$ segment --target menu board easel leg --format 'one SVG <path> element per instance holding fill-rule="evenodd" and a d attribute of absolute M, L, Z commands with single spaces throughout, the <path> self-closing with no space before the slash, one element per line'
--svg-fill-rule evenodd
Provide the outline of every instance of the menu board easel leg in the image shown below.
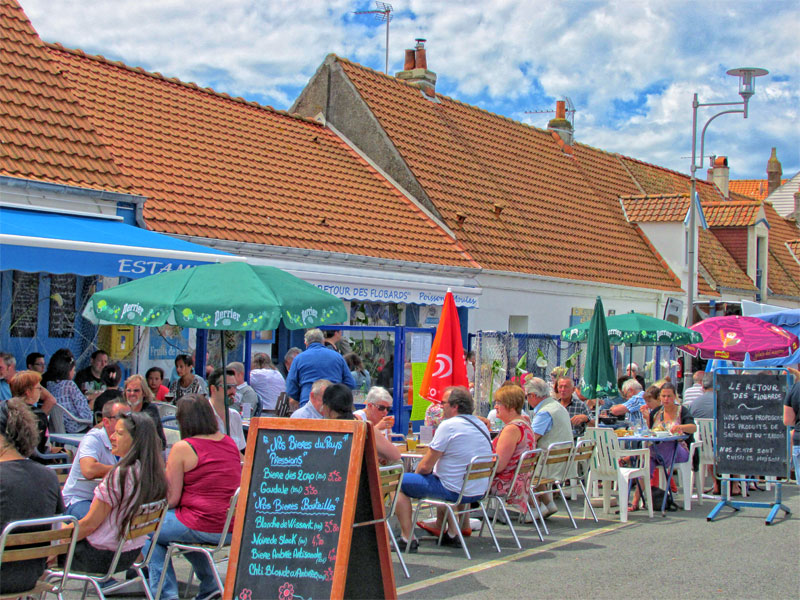
<path fill-rule="evenodd" d="M 725 491 L 721 500 L 712 510 L 707 517 L 707 521 L 712 521 L 716 518 L 723 507 L 728 506 L 738 511 L 744 508 L 770 508 L 770 511 L 765 520 L 765 525 L 771 525 L 779 510 L 783 510 L 787 516 L 791 514 L 791 510 L 786 505 L 782 503 L 782 482 L 776 482 L 775 499 L 773 503 L 764 502 L 731 501 L 728 495 L 728 487 L 721 481 L 721 486 Z M 731 478 L 730 481 L 739 481 L 742 485 L 746 485 L 750 481 L 757 481 L 759 480 L 745 478 L 737 479 Z"/>

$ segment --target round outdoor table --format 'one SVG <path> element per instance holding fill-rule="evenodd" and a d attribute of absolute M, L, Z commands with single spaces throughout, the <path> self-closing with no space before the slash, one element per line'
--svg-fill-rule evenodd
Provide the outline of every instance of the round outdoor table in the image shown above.
<path fill-rule="evenodd" d="M 49 441 L 66 446 L 78 447 L 85 434 L 83 433 L 49 433 Z"/>
<path fill-rule="evenodd" d="M 668 466 L 663 460 L 660 455 L 656 454 L 655 456 L 657 464 L 660 464 L 664 468 L 666 476 L 666 490 L 662 501 L 661 514 L 665 517 L 667 500 L 672 501 L 671 483 L 674 463 L 679 441 L 688 439 L 690 435 L 684 434 L 679 435 L 659 436 L 646 436 L 642 435 L 624 436 L 619 438 L 620 442 L 635 443 L 641 447 L 643 443 L 655 443 L 674 442 L 673 446 L 673 450 Z"/>

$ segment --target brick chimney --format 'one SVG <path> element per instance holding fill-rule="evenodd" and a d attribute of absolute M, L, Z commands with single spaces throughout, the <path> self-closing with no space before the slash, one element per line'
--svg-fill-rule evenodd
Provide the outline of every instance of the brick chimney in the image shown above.
<path fill-rule="evenodd" d="M 729 169 L 727 157 L 711 157 L 711 166 L 708 170 L 707 175 L 707 180 L 712 183 L 714 183 L 727 200 L 729 197 Z"/>
<path fill-rule="evenodd" d="M 426 51 L 424 45 L 426 39 L 415 39 L 416 43 L 415 48 L 405 50 L 405 55 L 404 70 L 396 73 L 396 77 L 420 88 L 428 97 L 435 98 L 435 86 L 437 78 L 437 74 L 427 69 Z"/>
<path fill-rule="evenodd" d="M 574 134 L 572 124 L 566 118 L 566 104 L 564 100 L 559 100 L 556 104 L 556 117 L 548 122 L 548 130 L 552 131 L 558 134 L 566 145 L 571 146 L 574 140 Z"/>
<path fill-rule="evenodd" d="M 776 155 L 776 149 L 774 146 L 771 150 L 771 155 L 768 161 L 767 167 L 768 191 L 768 195 L 770 194 L 781 185 L 782 170 L 782 166 Z"/>

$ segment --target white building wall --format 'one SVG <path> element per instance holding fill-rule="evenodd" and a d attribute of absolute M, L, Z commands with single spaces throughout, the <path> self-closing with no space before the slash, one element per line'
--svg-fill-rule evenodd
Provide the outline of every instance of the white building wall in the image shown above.
<path fill-rule="evenodd" d="M 481 330 L 508 330 L 510 317 L 527 317 L 529 333 L 558 334 L 570 324 L 570 317 L 573 308 L 593 309 L 597 295 L 601 296 L 606 311 L 614 310 L 617 314 L 633 310 L 663 318 L 664 305 L 669 294 L 650 290 L 572 281 L 484 272 L 477 277 L 483 292 L 480 301 L 480 308 L 470 311 L 469 328 L 471 333 Z M 516 318 L 511 320 L 516 325 L 524 320 Z M 673 294 L 680 298 L 682 294 Z"/>

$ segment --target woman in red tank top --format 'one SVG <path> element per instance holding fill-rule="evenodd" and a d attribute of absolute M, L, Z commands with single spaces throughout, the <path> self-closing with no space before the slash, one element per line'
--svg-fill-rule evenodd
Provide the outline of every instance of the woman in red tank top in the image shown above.
<path fill-rule="evenodd" d="M 151 592 L 155 595 L 163 567 L 167 546 L 172 542 L 196 544 L 217 544 L 222 534 L 230 538 L 233 522 L 228 532 L 222 531 L 231 497 L 239 486 L 241 475 L 241 456 L 235 442 L 228 436 L 219 431 L 213 410 L 207 397 L 196 394 L 187 394 L 178 401 L 177 418 L 182 439 L 172 447 L 167 461 L 168 499 L 171 508 L 162 527 L 150 565 L 149 584 Z M 200 581 L 198 600 L 205 600 L 220 597 L 222 590 L 218 589 L 211 565 L 204 556 L 195 553 L 186 555 Z M 169 563 L 162 590 L 161 599 L 170 600 L 178 598 L 178 586 L 173 567 Z"/>

